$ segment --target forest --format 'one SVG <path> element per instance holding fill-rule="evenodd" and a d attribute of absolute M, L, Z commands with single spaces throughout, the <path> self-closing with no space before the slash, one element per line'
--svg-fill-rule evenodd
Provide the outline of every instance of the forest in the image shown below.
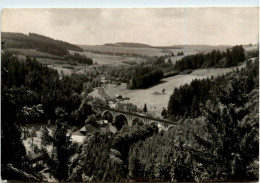
<path fill-rule="evenodd" d="M 213 68 L 226 67 L 230 67 L 238 65 L 240 62 L 244 61 L 245 57 L 244 49 L 241 44 L 233 47 L 231 49 L 228 49 L 224 52 L 220 52 L 220 50 L 214 50 L 205 54 L 200 53 L 193 55 L 189 55 L 184 57 L 180 60 L 175 63 L 175 65 L 174 69 L 178 71 L 182 71 L 187 69 L 191 69 L 206 68 L 210 68 L 215 67 Z"/>
<path fill-rule="evenodd" d="M 11 95 L 18 108 L 22 108 L 24 106 L 31 106 L 39 104 L 42 104 L 42 107 L 45 112 L 42 114 L 41 118 L 34 120 L 40 120 L 44 121 L 49 120 L 53 122 L 55 121 L 55 108 L 60 107 L 64 108 L 69 114 L 70 120 L 73 124 L 75 121 L 73 117 L 71 117 L 72 112 L 78 109 L 81 103 L 82 98 L 81 94 L 84 88 L 84 92 L 91 92 L 93 87 L 98 87 L 101 83 L 99 78 L 94 76 L 81 74 L 77 74 L 73 73 L 73 75 L 60 77 L 57 70 L 49 68 L 48 66 L 39 63 L 35 58 L 33 59 L 27 57 L 26 61 L 21 61 L 15 56 L 7 52 L 2 55 L 1 71 L 2 81 L 2 96 Z"/>
<path fill-rule="evenodd" d="M 64 60 L 69 61 L 75 62 L 75 61 L 82 64 L 93 65 L 93 60 L 90 58 L 83 55 L 77 54 L 79 53 L 77 53 L 72 54 L 74 55 L 70 54 L 64 56 Z"/>
<path fill-rule="evenodd" d="M 144 67 L 140 66 L 142 67 L 136 67 L 134 71 L 130 80 L 130 83 L 128 83 L 127 88 L 129 89 L 146 88 L 153 85 L 158 83 L 163 77 L 163 73 L 161 70 L 157 69 L 153 69 L 150 67 Z"/>
<path fill-rule="evenodd" d="M 69 43 L 57 40 L 44 36 L 33 33 L 29 33 L 29 35 L 18 33 L 1 32 L 1 37 L 2 42 L 5 42 L 5 48 L 16 48 L 31 49 L 35 49 L 44 52 L 52 54 L 58 56 L 64 56 L 68 54 L 68 50 L 80 51 L 84 51 L 79 47 Z"/>
<path fill-rule="evenodd" d="M 244 93 L 248 93 L 253 89 L 258 87 L 258 63 L 256 60 L 253 64 L 251 60 L 248 60 L 246 64 L 246 69 L 242 69 L 241 71 L 235 71 L 240 73 L 238 78 L 235 81 L 234 73 L 229 74 L 209 79 L 209 78 L 201 80 L 194 80 L 189 84 L 184 85 L 178 88 L 175 88 L 173 93 L 170 98 L 168 106 L 169 115 L 173 117 L 180 116 L 196 116 L 200 115 L 200 110 L 199 112 L 200 105 L 205 103 L 206 101 L 211 99 L 215 97 L 216 93 L 221 94 L 223 98 L 226 95 L 230 96 L 230 100 L 232 99 L 231 103 L 241 102 L 237 98 L 237 88 L 220 89 L 220 87 L 231 84 L 234 85 L 241 86 L 240 90 L 244 91 Z M 242 79 L 244 83 L 240 83 Z M 234 83 L 230 83 L 231 80 Z"/>

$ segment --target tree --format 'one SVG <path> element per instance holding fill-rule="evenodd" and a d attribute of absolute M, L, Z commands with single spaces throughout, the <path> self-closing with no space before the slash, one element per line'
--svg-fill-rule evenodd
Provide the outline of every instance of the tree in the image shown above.
<path fill-rule="evenodd" d="M 163 107 L 161 114 L 161 115 L 163 118 L 167 118 L 168 114 L 167 110 L 165 110 L 167 109 Z"/>
<path fill-rule="evenodd" d="M 172 62 L 170 58 L 168 60 L 169 65 L 170 64 L 172 64 Z"/>
<path fill-rule="evenodd" d="M 67 131 L 68 127 L 66 122 L 65 121 L 67 114 L 63 108 L 59 108 L 58 106 L 55 111 L 57 119 L 56 122 L 56 129 L 54 135 L 54 146 L 56 147 L 58 163 L 56 176 L 58 180 L 62 181 L 66 181 L 68 177 L 68 168 L 69 148 L 69 140 L 66 135 L 67 135 Z"/>
<path fill-rule="evenodd" d="M 163 87 L 162 92 L 163 95 L 165 93 L 165 89 Z"/>
<path fill-rule="evenodd" d="M 53 143 L 53 138 L 52 137 L 49 133 L 47 127 L 45 127 L 41 129 L 42 134 L 41 137 L 41 142 L 42 146 L 44 146 L 49 145 L 52 141 Z"/>
<path fill-rule="evenodd" d="M 146 113 L 148 111 L 147 108 L 146 102 L 143 108 L 143 112 Z"/>
<path fill-rule="evenodd" d="M 19 122 L 22 117 L 20 112 L 19 111 L 21 110 L 19 102 L 15 102 L 15 93 L 14 89 L 6 90 L 6 88 L 2 88 L 1 97 L 1 107 L 2 105 L 1 112 L 1 163 L 2 171 L 8 164 L 12 164 L 15 168 L 22 169 L 23 157 L 24 156 L 26 155 L 26 151 L 21 138 L 21 128 Z M 1 175 L 3 179 L 13 179 L 12 174 L 2 172 Z"/>
<path fill-rule="evenodd" d="M 199 102 L 196 95 L 193 97 L 193 98 L 191 106 L 191 112 L 192 112 L 194 116 L 197 116 L 199 111 Z"/>
<path fill-rule="evenodd" d="M 91 115 L 92 116 L 87 116 L 89 117 L 85 120 L 85 124 L 91 124 L 95 126 L 99 125 L 97 123 L 97 118 L 96 120 L 95 116 Z"/>
<path fill-rule="evenodd" d="M 244 85 L 244 84 L 241 80 L 234 85 L 230 84 L 224 87 L 220 87 L 220 93 L 226 93 L 224 100 L 222 94 L 217 95 L 210 101 L 206 104 L 203 113 L 206 118 L 203 126 L 205 134 L 198 135 L 195 131 L 194 136 L 197 144 L 194 149 L 194 158 L 200 163 L 202 163 L 205 169 L 210 175 L 210 179 L 229 180 L 229 181 L 236 180 L 254 180 L 258 179 L 255 175 L 251 177 L 248 172 L 248 167 L 252 166 L 254 160 L 258 158 L 259 148 L 257 137 L 258 131 L 254 126 L 258 126 L 258 120 L 254 120 L 251 118 L 259 118 L 254 115 L 258 109 L 258 107 L 253 107 L 252 115 L 249 106 L 259 106 L 253 100 L 246 103 L 245 99 L 240 99 L 248 97 L 242 94 L 243 90 L 238 89 Z M 238 101 L 244 101 L 242 102 L 233 103 L 233 96 Z M 232 93 L 233 89 L 237 92 Z M 245 106 L 248 106 L 246 109 Z"/>

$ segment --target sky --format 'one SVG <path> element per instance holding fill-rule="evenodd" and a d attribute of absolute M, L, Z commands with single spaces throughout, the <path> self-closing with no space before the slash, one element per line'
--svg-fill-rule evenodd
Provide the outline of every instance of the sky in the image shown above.
<path fill-rule="evenodd" d="M 1 17 L 1 32 L 18 32 L 27 34 L 30 32 L 47 36 L 52 38 L 69 42 L 74 44 L 87 45 L 101 45 L 106 43 L 127 42 L 143 43 L 155 46 L 181 45 L 185 44 L 194 45 L 202 44 L 213 45 L 230 45 L 256 43 L 259 31 L 259 10 L 257 7 L 245 8 L 219 8 L 118 8 L 110 8 L 68 9 L 3 9 Z"/>

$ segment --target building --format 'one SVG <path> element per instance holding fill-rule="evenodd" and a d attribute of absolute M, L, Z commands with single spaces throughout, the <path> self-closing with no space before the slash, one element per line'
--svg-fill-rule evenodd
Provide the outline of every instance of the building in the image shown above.
<path fill-rule="evenodd" d="M 116 94 L 115 97 L 117 100 L 123 100 L 123 99 L 122 95 L 118 94 Z"/>
<path fill-rule="evenodd" d="M 31 169 L 37 169 L 35 168 L 39 169 L 44 168 L 43 165 L 43 158 L 42 154 L 38 153 L 30 153 L 25 156 L 25 160 L 29 163 Z"/>
<path fill-rule="evenodd" d="M 84 126 L 80 129 L 79 130 L 72 133 L 71 136 L 71 140 L 74 142 L 79 143 L 83 143 L 83 141 L 87 138 L 85 137 L 90 136 L 96 134 L 94 133 L 105 134 L 110 132 L 110 129 L 108 125 L 107 126 L 108 121 L 106 120 L 101 120 L 97 121 L 97 126 L 96 126 L 92 124 L 88 124 Z"/>

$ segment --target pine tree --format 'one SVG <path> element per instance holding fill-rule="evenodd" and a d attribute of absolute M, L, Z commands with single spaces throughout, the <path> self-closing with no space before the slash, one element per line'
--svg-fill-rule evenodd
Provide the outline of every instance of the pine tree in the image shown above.
<path fill-rule="evenodd" d="M 57 153 L 58 165 L 57 169 L 57 173 L 56 177 L 61 181 L 66 181 L 68 177 L 68 160 L 69 156 L 68 152 L 69 144 L 69 140 L 66 135 L 67 135 L 67 128 L 68 130 L 67 124 L 65 121 L 65 116 L 66 118 L 67 114 L 64 109 L 60 108 L 56 108 L 55 112 L 57 117 L 56 124 L 57 126 L 54 135 L 54 146 L 56 147 Z"/>
<path fill-rule="evenodd" d="M 143 108 L 143 112 L 146 113 L 148 111 L 147 108 L 146 102 Z"/>

